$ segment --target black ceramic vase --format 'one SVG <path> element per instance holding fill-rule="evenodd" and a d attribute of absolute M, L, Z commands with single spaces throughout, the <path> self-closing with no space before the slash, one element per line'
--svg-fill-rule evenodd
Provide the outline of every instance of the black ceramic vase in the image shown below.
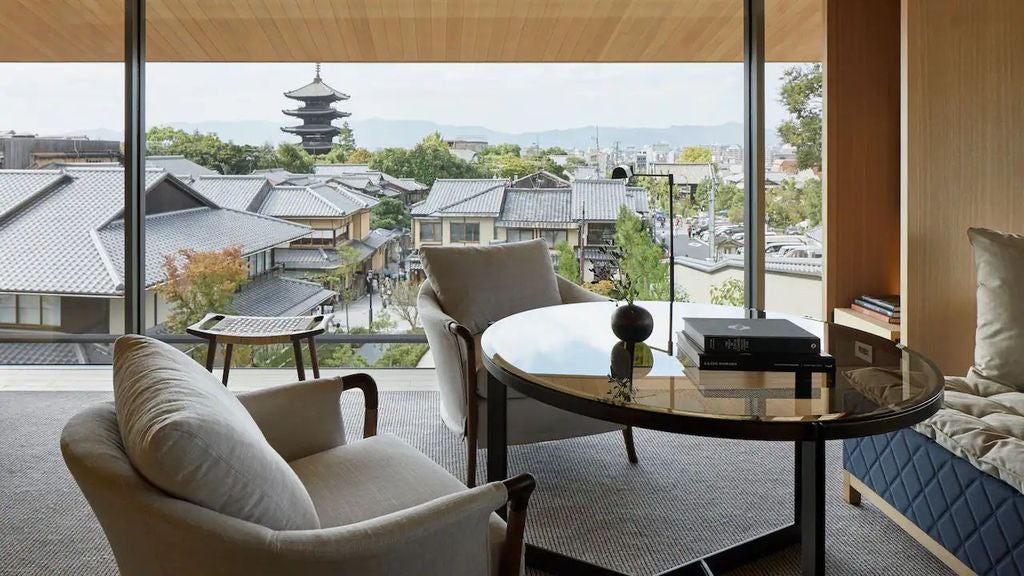
<path fill-rule="evenodd" d="M 634 304 L 628 304 L 622 306 L 618 306 L 612 315 L 611 326 L 613 332 L 621 341 L 637 343 L 645 340 L 653 333 L 654 323 L 652 315 L 645 309 Z"/>

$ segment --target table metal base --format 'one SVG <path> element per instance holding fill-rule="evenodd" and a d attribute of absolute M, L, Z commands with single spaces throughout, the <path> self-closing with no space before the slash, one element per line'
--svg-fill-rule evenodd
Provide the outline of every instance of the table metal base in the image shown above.
<path fill-rule="evenodd" d="M 748 540 L 735 544 L 662 573 L 662 575 L 687 576 L 714 576 L 798 544 L 801 550 L 801 575 L 806 576 L 823 576 L 825 571 L 825 440 L 820 439 L 795 442 L 794 459 L 794 514 L 792 523 Z M 488 481 L 499 481 L 507 478 L 507 436 L 506 387 L 489 374 L 487 404 L 488 436 L 487 471 Z M 526 544 L 526 565 L 556 575 L 594 574 L 600 576 L 624 576 L 622 573 L 536 546 Z"/>

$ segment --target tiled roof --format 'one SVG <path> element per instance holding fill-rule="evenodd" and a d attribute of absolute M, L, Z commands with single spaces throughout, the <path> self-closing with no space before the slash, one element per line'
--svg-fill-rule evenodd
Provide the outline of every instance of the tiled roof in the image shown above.
<path fill-rule="evenodd" d="M 219 206 L 236 210 L 254 211 L 262 201 L 260 192 L 266 192 L 270 185 L 266 176 L 262 175 L 202 175 L 192 183 L 192 187 Z"/>
<path fill-rule="evenodd" d="M 412 216 L 471 215 L 491 216 L 497 217 L 500 211 L 504 191 L 507 181 L 495 179 L 437 179 L 426 199 L 412 207 Z"/>
<path fill-rule="evenodd" d="M 400 236 L 399 232 L 382 228 L 375 228 L 362 238 L 361 242 L 375 249 L 379 248 L 387 243 L 396 239 Z"/>
<path fill-rule="evenodd" d="M 65 177 L 61 170 L 11 170 L 3 172 L 3 178 L 0 182 L 0 219 L 2 217 L 22 203 L 53 185 Z"/>
<path fill-rule="evenodd" d="M 418 181 L 413 178 L 395 178 L 396 181 L 400 182 L 403 188 L 410 191 L 417 191 L 426 190 L 430 187 Z"/>
<path fill-rule="evenodd" d="M 340 267 L 342 263 L 340 258 L 335 250 L 326 250 L 318 248 L 275 248 L 274 253 L 274 263 L 283 265 L 285 269 L 310 270 L 328 270 Z"/>
<path fill-rule="evenodd" d="M 190 160 L 181 155 L 169 155 L 165 156 L 147 156 L 146 159 L 147 164 L 160 169 L 177 176 L 187 176 L 192 178 L 196 178 L 203 175 L 217 174 L 217 172 Z"/>
<path fill-rule="evenodd" d="M 501 214 L 496 224 L 499 227 L 519 227 L 540 228 L 551 227 L 566 228 L 572 224 L 572 190 L 568 188 L 530 189 L 509 188 L 506 192 L 505 200 Z"/>
<path fill-rule="evenodd" d="M 530 174 L 512 182 L 511 186 L 515 188 L 568 188 L 570 184 L 567 180 L 544 170 Z"/>
<path fill-rule="evenodd" d="M 120 167 L 69 167 L 62 171 L 67 176 L 49 191 L 38 195 L 0 221 L 0 246 L 9 247 L 0 251 L 0 291 L 66 294 L 121 295 L 123 288 L 123 222 L 119 220 L 124 200 L 124 172 Z M 203 207 L 147 216 L 147 284 L 162 280 L 162 252 L 186 248 L 209 249 L 241 244 L 250 252 L 308 234 L 309 228 L 256 215 L 213 207 Z M 187 186 L 161 170 L 150 169 L 146 174 L 147 191 L 151 193 L 164 181 L 178 189 L 190 190 Z M 7 190 L 10 182 L 21 182 L 21 177 L 8 171 L 0 171 L 0 190 Z"/>
<path fill-rule="evenodd" d="M 333 99 L 347 100 L 349 96 L 334 89 L 326 84 L 318 77 L 310 83 L 300 88 L 284 93 L 285 96 L 291 98 L 320 98 L 329 97 Z"/>
<path fill-rule="evenodd" d="M 245 285 L 234 298 L 232 305 L 237 314 L 249 316 L 283 316 L 300 315 L 334 297 L 337 293 L 325 289 L 319 284 L 275 274 L 255 280 Z"/>
<path fill-rule="evenodd" d="M 359 240 L 348 240 L 345 245 L 350 247 L 356 250 L 359 256 L 359 261 L 361 262 L 371 257 L 376 248 Z"/>
<path fill-rule="evenodd" d="M 675 184 L 698 184 L 705 179 L 714 179 L 714 168 L 713 164 L 707 163 L 662 163 L 656 162 L 651 164 L 650 173 L 661 174 L 667 174 L 671 173 L 674 177 Z"/>
<path fill-rule="evenodd" d="M 637 212 L 646 212 L 648 208 L 646 190 L 642 188 L 626 187 L 624 180 L 614 179 L 597 179 L 593 180 L 573 180 L 572 185 L 573 195 L 572 216 L 573 220 L 602 221 L 616 221 L 621 205 L 627 205 Z"/>
<path fill-rule="evenodd" d="M 370 196 L 339 186 L 333 186 L 326 184 L 317 184 L 309 186 L 277 186 L 271 189 L 265 200 L 258 210 L 260 214 L 279 217 L 338 217 L 350 215 L 360 210 L 371 208 L 379 202 Z"/>
<path fill-rule="evenodd" d="M 210 251 L 236 246 L 241 247 L 243 255 L 259 252 L 306 235 L 311 231 L 308 227 L 277 219 L 250 213 L 225 209 L 201 208 L 148 216 L 146 220 L 146 286 L 162 282 L 166 277 L 163 270 L 164 257 L 185 248 L 199 251 Z M 118 278 L 123 277 L 123 245 L 124 232 L 123 221 L 118 220 L 102 228 L 98 235 Z"/>
<path fill-rule="evenodd" d="M 353 173 L 364 172 L 368 172 L 370 167 L 366 164 L 318 164 L 314 166 L 314 174 L 319 175 L 334 176 Z"/>

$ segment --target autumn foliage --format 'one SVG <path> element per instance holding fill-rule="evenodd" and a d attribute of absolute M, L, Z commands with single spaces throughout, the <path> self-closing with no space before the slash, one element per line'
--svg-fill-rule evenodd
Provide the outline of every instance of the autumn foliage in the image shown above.
<path fill-rule="evenodd" d="M 165 323 L 172 332 L 183 333 L 185 328 L 201 319 L 208 312 L 229 312 L 235 292 L 248 279 L 248 264 L 242 257 L 240 247 L 231 247 L 220 250 L 200 252 L 188 248 L 165 256 L 163 266 L 167 281 L 155 289 L 174 309 Z"/>

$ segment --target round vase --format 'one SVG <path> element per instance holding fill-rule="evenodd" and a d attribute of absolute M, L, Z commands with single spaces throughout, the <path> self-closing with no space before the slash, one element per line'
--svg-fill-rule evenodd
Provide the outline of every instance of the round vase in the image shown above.
<path fill-rule="evenodd" d="M 634 304 L 628 304 L 616 308 L 611 319 L 611 327 L 614 334 L 621 340 L 627 342 L 641 342 L 648 338 L 653 331 L 654 323 L 652 315 L 645 309 Z"/>

